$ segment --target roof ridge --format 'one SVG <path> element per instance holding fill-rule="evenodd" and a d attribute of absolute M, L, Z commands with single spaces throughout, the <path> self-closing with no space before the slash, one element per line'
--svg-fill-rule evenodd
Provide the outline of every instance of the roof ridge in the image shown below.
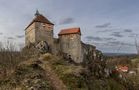
<path fill-rule="evenodd" d="M 80 28 L 78 27 L 74 27 L 76 28 L 71 28 L 63 29 L 60 31 L 58 35 L 60 35 L 58 36 L 62 35 L 75 34 L 81 34 Z"/>
<path fill-rule="evenodd" d="M 39 13 L 40 14 L 37 14 L 30 24 L 25 28 L 25 30 L 31 25 L 35 22 L 47 23 L 48 24 L 55 25 L 50 21 L 43 15 Z"/>

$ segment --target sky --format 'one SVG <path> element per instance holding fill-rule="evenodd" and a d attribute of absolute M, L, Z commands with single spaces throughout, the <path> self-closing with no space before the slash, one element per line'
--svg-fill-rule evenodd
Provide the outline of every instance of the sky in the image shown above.
<path fill-rule="evenodd" d="M 139 35 L 139 0 L 0 0 L 0 41 L 3 42 L 11 41 L 16 43 L 19 47 L 24 45 L 24 30 L 29 23 L 31 22 L 34 17 L 35 11 L 38 9 L 40 13 L 47 17 L 49 20 L 55 24 L 54 29 L 54 30 L 55 37 L 59 37 L 57 35 L 60 31 L 60 30 L 64 28 L 79 27 L 81 28 L 82 36 L 82 42 L 90 44 L 95 45 L 97 49 L 101 50 L 102 52 L 121 53 L 136 53 L 135 38 L 136 38 L 138 42 Z"/>

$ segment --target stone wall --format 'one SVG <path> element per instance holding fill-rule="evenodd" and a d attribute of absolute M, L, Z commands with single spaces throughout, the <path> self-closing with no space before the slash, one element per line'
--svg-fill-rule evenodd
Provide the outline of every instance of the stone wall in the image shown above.
<path fill-rule="evenodd" d="M 30 44 L 30 43 L 37 44 L 42 41 L 46 41 L 47 42 L 51 53 L 55 54 L 56 55 L 61 54 L 59 53 L 65 54 L 77 63 L 80 63 L 84 61 L 85 60 L 87 60 L 86 56 L 90 54 L 91 51 L 91 55 L 93 55 L 93 58 L 91 59 L 95 59 L 98 58 L 98 53 L 96 49 L 97 48 L 91 45 L 85 44 L 81 42 L 81 35 L 79 34 L 72 34 L 64 35 L 60 35 L 58 39 L 54 38 L 53 35 L 53 25 L 47 24 L 45 23 L 35 22 L 27 28 L 25 32 L 25 40 L 26 46 Z"/>
<path fill-rule="evenodd" d="M 35 41 L 35 24 L 34 22 L 31 26 L 30 24 L 30 28 L 29 26 L 25 31 L 25 44 L 26 46 L 30 44 L 30 43 L 34 43 Z"/>
<path fill-rule="evenodd" d="M 53 53 L 53 54 L 58 55 L 62 54 L 59 52 L 61 52 L 60 45 L 60 40 L 56 38 L 54 38 Z"/>
<path fill-rule="evenodd" d="M 55 47 L 53 45 L 53 25 L 47 24 L 45 23 L 35 22 L 27 28 L 25 33 L 26 39 L 25 44 L 26 42 L 26 46 L 31 43 L 35 43 L 35 44 L 40 42 L 43 41 L 47 41 L 47 42 L 51 49 L 54 49 L 51 47 Z"/>
<path fill-rule="evenodd" d="M 97 51 L 95 47 L 91 45 L 85 44 L 81 42 L 81 35 L 80 28 L 77 29 L 80 29 L 76 31 L 76 28 L 74 28 L 70 30 L 70 33 L 65 33 L 68 35 L 58 34 L 60 35 L 58 39 L 54 38 L 53 35 L 53 30 L 54 24 L 53 24 L 43 16 L 37 12 L 36 15 L 37 15 L 35 19 L 31 22 L 31 26 L 30 24 L 25 31 L 25 45 L 28 46 L 32 45 L 33 44 L 34 46 L 37 45 L 41 51 L 47 48 L 49 51 L 50 52 L 56 55 L 61 54 L 61 55 L 63 54 L 73 60 L 77 63 L 80 63 L 84 61 L 84 60 L 88 60 L 85 58 L 91 53 L 92 56 L 93 54 L 93 58 L 91 59 L 95 59 L 99 57 L 98 56 L 99 51 Z M 47 45 L 45 48 L 45 44 L 40 43 L 43 42 L 47 43 Z M 66 32 L 68 31 L 63 31 Z M 70 34 L 73 33 L 75 34 Z M 73 30 L 75 29 L 75 31 Z"/>
<path fill-rule="evenodd" d="M 35 29 L 36 27 L 35 32 L 36 42 L 45 41 L 47 41 L 48 45 L 51 46 L 52 46 L 53 42 L 53 25 L 46 24 L 44 23 L 36 22 L 36 24 Z"/>
<path fill-rule="evenodd" d="M 68 54 L 70 56 L 71 56 L 72 59 L 77 63 L 81 63 L 83 58 L 82 52 L 81 41 L 81 36 L 78 34 L 70 34 L 68 35 L 63 35 L 59 36 L 60 44 L 60 48 L 62 52 Z"/>

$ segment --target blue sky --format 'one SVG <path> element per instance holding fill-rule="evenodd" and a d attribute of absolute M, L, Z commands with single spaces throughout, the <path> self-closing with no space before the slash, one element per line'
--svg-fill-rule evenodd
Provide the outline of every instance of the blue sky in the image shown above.
<path fill-rule="evenodd" d="M 65 28 L 74 27 L 80 27 L 82 32 L 82 40 L 83 42 L 95 45 L 98 49 L 104 52 L 109 52 L 120 53 L 118 52 L 127 53 L 136 53 L 136 49 L 134 44 L 135 40 L 134 40 L 136 35 L 138 40 L 139 28 L 139 0 L 10 0 L 12 1 L 6 0 L 0 0 L 0 40 L 3 42 L 9 40 L 17 43 L 20 45 L 24 44 L 24 30 L 26 26 L 30 23 L 34 16 L 34 14 L 37 8 L 44 16 L 45 16 L 56 25 L 54 30 L 55 36 L 56 38 L 58 33 L 61 29 Z"/>

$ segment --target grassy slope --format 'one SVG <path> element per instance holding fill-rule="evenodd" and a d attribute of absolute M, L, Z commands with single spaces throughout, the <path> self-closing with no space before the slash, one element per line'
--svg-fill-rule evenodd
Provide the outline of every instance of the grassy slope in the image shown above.
<path fill-rule="evenodd" d="M 88 86 L 90 86 L 93 88 L 89 90 L 95 89 L 93 90 L 125 90 L 125 88 L 120 84 L 114 80 L 110 78 L 108 79 L 99 79 L 95 78 L 91 80 L 89 84 L 86 84 L 86 79 L 81 74 L 84 70 L 85 69 L 81 66 L 74 65 L 67 62 L 62 58 L 49 54 L 43 54 L 45 55 L 41 55 L 40 58 L 36 58 L 34 59 L 32 58 L 29 60 L 21 62 L 16 68 L 14 72 L 11 76 L 8 76 L 8 78 L 1 81 L 0 82 L 0 90 L 13 90 L 11 89 L 15 90 L 15 87 L 19 89 L 20 90 L 28 90 L 28 88 L 39 86 L 38 87 L 38 88 L 40 87 L 45 89 L 39 89 L 42 90 L 51 90 L 51 88 L 55 89 L 56 90 L 88 90 Z M 39 62 L 36 62 L 36 60 L 38 61 L 39 59 Z M 39 63 L 40 62 L 42 63 Z M 26 82 L 27 81 L 29 82 Z"/>
<path fill-rule="evenodd" d="M 85 79 L 81 74 L 81 72 L 85 69 L 81 66 L 78 66 L 71 64 L 68 63 L 64 60 L 62 58 L 56 57 L 50 54 L 46 54 L 42 56 L 43 60 L 49 63 L 52 69 L 56 72 L 59 77 L 67 87 L 68 90 L 88 90 L 88 86 L 85 81 Z M 92 84 L 90 81 L 90 85 L 95 89 L 93 90 L 125 90 L 124 86 L 115 81 L 116 80 L 110 79 L 112 78 L 102 80 L 98 79 L 94 78 L 96 79 L 93 79 Z"/>
<path fill-rule="evenodd" d="M 73 65 L 74 64 L 70 64 L 66 62 L 61 58 L 53 56 L 50 54 L 46 54 L 43 56 L 42 57 L 45 62 L 48 62 L 51 67 L 56 73 L 58 76 L 63 82 L 66 86 L 67 86 L 68 90 L 87 90 L 84 82 L 82 77 L 78 76 L 80 74 L 77 74 L 81 71 L 82 67 Z"/>

